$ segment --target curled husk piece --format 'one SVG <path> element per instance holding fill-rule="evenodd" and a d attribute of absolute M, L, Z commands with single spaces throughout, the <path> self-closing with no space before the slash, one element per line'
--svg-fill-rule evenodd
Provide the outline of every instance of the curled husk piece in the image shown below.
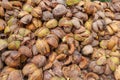
<path fill-rule="evenodd" d="M 52 11 L 55 16 L 59 17 L 67 13 L 67 10 L 65 6 L 61 4 L 59 4 L 52 10 L 54 11 Z"/>
<path fill-rule="evenodd" d="M 31 61 L 31 62 L 35 64 L 39 67 L 43 67 L 46 63 L 46 57 L 41 55 L 36 55 L 38 56 L 34 56 Z"/>
<path fill-rule="evenodd" d="M 56 19 L 52 19 L 50 20 L 46 23 L 46 27 L 49 28 L 55 28 L 58 24 L 57 20 Z"/>
<path fill-rule="evenodd" d="M 97 65 L 104 65 L 106 62 L 106 56 L 102 56 L 96 61 Z"/>
<path fill-rule="evenodd" d="M 0 15 L 1 16 L 3 17 L 5 15 L 4 12 L 5 12 L 3 8 L 4 7 L 0 7 L 0 12 L 1 10 Z"/>
<path fill-rule="evenodd" d="M 50 31 L 52 32 L 52 33 L 56 35 L 60 38 L 63 38 L 65 36 L 65 32 L 60 28 L 56 28 Z"/>
<path fill-rule="evenodd" d="M 66 0 L 66 4 L 69 5 L 73 5 L 79 3 L 80 0 Z"/>
<path fill-rule="evenodd" d="M 30 23 L 32 19 L 32 15 L 28 14 L 26 15 L 20 19 L 20 22 L 24 24 L 26 24 Z"/>
<path fill-rule="evenodd" d="M 82 26 L 81 25 L 79 19 L 75 17 L 73 17 L 73 19 L 71 21 L 74 27 L 78 29 Z"/>
<path fill-rule="evenodd" d="M 9 42 L 16 41 L 16 40 L 19 41 L 23 40 L 23 36 L 22 36 L 18 34 L 19 35 L 15 34 L 13 34 L 9 36 L 7 41 Z"/>
<path fill-rule="evenodd" d="M 58 46 L 58 44 L 59 40 L 57 36 L 53 34 L 48 34 L 50 35 L 46 36 L 46 41 L 47 41 L 49 45 L 53 46 L 55 48 L 59 47 Z"/>
<path fill-rule="evenodd" d="M 20 41 L 13 41 L 8 44 L 8 49 L 14 49 L 14 50 L 19 48 L 20 46 Z"/>
<path fill-rule="evenodd" d="M 104 49 L 107 49 L 108 40 L 102 40 L 100 43 L 100 47 Z"/>
<path fill-rule="evenodd" d="M 31 63 L 27 64 L 23 67 L 22 71 L 24 76 L 25 75 L 28 75 L 32 73 L 36 70 L 37 70 L 37 66 L 35 64 Z"/>
<path fill-rule="evenodd" d="M 99 78 L 100 77 L 96 74 L 92 72 L 88 72 L 90 73 L 87 73 L 86 77 L 85 75 L 85 80 L 86 80 L 90 79 L 88 78 L 98 80 Z"/>
<path fill-rule="evenodd" d="M 81 72 L 80 68 L 75 64 L 73 64 L 67 67 L 63 67 L 62 71 L 65 77 L 65 78 L 69 78 L 78 77 L 80 76 Z"/>
<path fill-rule="evenodd" d="M 88 64 L 88 59 L 87 58 L 82 56 L 80 61 L 79 66 L 81 69 L 86 68 Z"/>
<path fill-rule="evenodd" d="M 55 76 L 50 79 L 51 80 L 65 80 L 65 78 L 61 77 L 59 77 Z"/>
<path fill-rule="evenodd" d="M 8 80 L 12 80 L 15 79 L 19 80 L 23 80 L 23 78 L 21 70 L 14 70 L 9 74 L 8 79 Z"/>
<path fill-rule="evenodd" d="M 116 23 L 112 23 L 108 25 L 107 28 L 108 31 L 110 35 L 111 35 L 117 32 L 118 30 L 118 25 L 117 27 Z"/>
<path fill-rule="evenodd" d="M 43 72 L 41 68 L 39 70 L 38 68 L 35 64 L 31 63 L 28 64 L 24 66 L 22 71 L 23 73 L 23 75 L 28 76 L 28 80 L 42 80 L 43 78 L 43 73 L 41 72 Z"/>
<path fill-rule="evenodd" d="M 32 12 L 33 8 L 30 4 L 26 4 L 24 5 L 23 6 L 23 10 L 27 12 Z"/>
<path fill-rule="evenodd" d="M 24 55 L 28 57 L 32 57 L 32 53 L 31 49 L 30 49 L 26 46 L 22 46 L 18 49 L 20 50 L 18 50 L 21 55 Z"/>
<path fill-rule="evenodd" d="M 38 18 L 42 16 L 42 12 L 41 7 L 36 7 L 32 9 L 31 13 L 33 16 Z"/>
<path fill-rule="evenodd" d="M 0 80 L 120 80 L 120 68 L 119 70 L 120 64 L 120 0 L 111 0 L 111 2 L 102 2 L 99 0 L 0 0 Z"/>
<path fill-rule="evenodd" d="M 56 50 L 57 53 L 67 53 L 69 48 L 68 49 L 68 45 L 66 44 L 60 44 Z"/>
<path fill-rule="evenodd" d="M 97 3 L 91 2 L 89 0 L 85 2 L 84 6 L 86 13 L 90 14 L 94 14 L 100 7 Z"/>
<path fill-rule="evenodd" d="M 64 17 L 62 18 L 61 18 L 59 22 L 59 26 L 68 27 L 72 27 L 72 23 L 71 20 L 67 19 L 69 18 Z"/>
<path fill-rule="evenodd" d="M 93 47 L 90 45 L 86 45 L 82 50 L 82 51 L 84 55 L 88 55 L 92 53 L 93 53 Z"/>
<path fill-rule="evenodd" d="M 119 80 L 120 78 L 120 64 L 115 71 L 114 74 L 116 80 Z"/>
<path fill-rule="evenodd" d="M 3 50 L 1 49 L 7 48 L 8 44 L 8 42 L 6 40 L 0 39 L 0 50 Z"/>
<path fill-rule="evenodd" d="M 23 28 L 20 28 L 18 34 L 22 36 L 28 36 L 26 35 L 30 34 L 31 31 L 27 29 Z"/>
<path fill-rule="evenodd" d="M 20 57 L 18 56 L 20 56 L 19 52 L 15 51 L 7 51 L 3 53 L 2 54 L 2 60 L 5 61 L 5 64 L 11 67 L 16 67 L 20 66 Z"/>
<path fill-rule="evenodd" d="M 6 22 L 2 19 L 0 19 L 0 31 L 4 30 L 4 29 L 6 26 Z"/>
<path fill-rule="evenodd" d="M 78 12 L 74 14 L 74 17 L 78 17 L 76 18 L 81 19 L 84 21 L 88 20 L 88 15 L 86 13 L 80 12 Z"/>
<path fill-rule="evenodd" d="M 35 24 L 30 24 L 26 26 L 27 29 L 33 31 L 37 28 L 33 25 Z"/>
<path fill-rule="evenodd" d="M 35 35 L 39 37 L 44 37 L 49 34 L 50 34 L 50 33 L 49 29 L 45 27 L 42 27 L 40 28 L 35 31 Z"/>
<path fill-rule="evenodd" d="M 2 1 L 1 4 L 1 5 L 4 9 L 11 10 L 13 7 L 11 3 L 9 1 L 5 0 L 6 1 Z"/>
<path fill-rule="evenodd" d="M 103 20 L 97 20 L 94 22 L 93 23 L 92 27 L 95 32 L 99 32 L 100 29 L 102 31 L 104 29 L 104 25 L 105 25 Z"/>
<path fill-rule="evenodd" d="M 20 11 L 18 15 L 19 18 L 25 17 L 23 16 L 30 14 L 28 12 L 24 11 Z"/>
<path fill-rule="evenodd" d="M 88 18 L 88 22 L 87 20 L 85 24 L 86 29 L 90 30 L 91 32 L 93 20 L 91 18 L 89 20 Z"/>
<path fill-rule="evenodd" d="M 15 68 L 9 67 L 8 66 L 6 67 L 1 71 L 0 80 L 11 80 L 15 79 L 19 80 L 23 80 L 23 78 L 21 70 L 13 69 Z"/>
<path fill-rule="evenodd" d="M 117 66 L 118 64 L 119 66 L 119 58 L 115 57 L 110 57 L 107 62 L 109 66 L 112 71 L 116 71 L 115 70 Z"/>
<path fill-rule="evenodd" d="M 43 73 L 42 69 L 39 69 L 35 70 L 30 76 L 29 74 L 28 80 L 43 80 Z"/>
<path fill-rule="evenodd" d="M 114 36 L 112 36 L 108 42 L 107 46 L 109 50 L 110 49 L 111 50 L 117 45 L 118 41 L 118 37 Z"/>
<path fill-rule="evenodd" d="M 34 18 L 32 20 L 33 25 L 37 28 L 41 27 L 42 25 L 42 24 L 41 20 Z"/>
<path fill-rule="evenodd" d="M 44 55 L 48 54 L 50 52 L 50 48 L 48 44 L 45 40 L 39 40 L 39 38 L 36 42 L 36 47 L 38 51 L 39 52 Z"/>

